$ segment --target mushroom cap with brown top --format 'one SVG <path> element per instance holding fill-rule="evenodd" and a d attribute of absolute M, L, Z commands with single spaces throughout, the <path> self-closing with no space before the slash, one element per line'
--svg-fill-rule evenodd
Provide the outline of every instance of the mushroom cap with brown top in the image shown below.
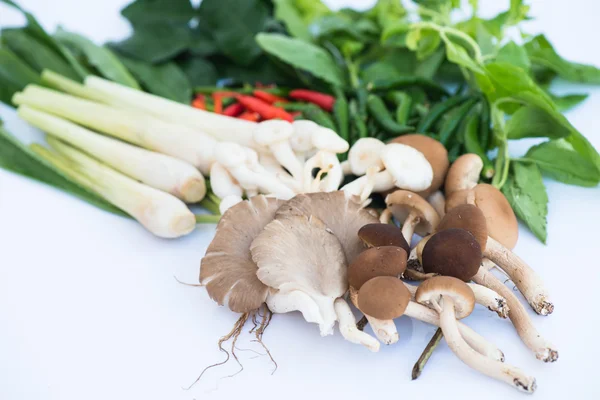
<path fill-rule="evenodd" d="M 379 222 L 377 218 L 361 207 L 362 206 L 352 199 L 347 199 L 343 191 L 327 192 L 300 194 L 285 203 L 277 212 L 277 217 L 285 215 L 303 215 L 308 216 L 313 215 L 320 219 L 330 229 L 340 242 L 344 250 L 347 263 L 350 264 L 364 249 L 364 245 L 358 236 L 358 232 L 361 227 L 367 224 Z"/>
<path fill-rule="evenodd" d="M 472 290 L 467 284 L 456 278 L 445 276 L 437 276 L 429 279 L 420 284 L 415 295 L 415 300 L 419 303 L 428 305 L 435 301 L 442 306 L 444 297 L 449 297 L 453 299 L 456 319 L 461 319 L 470 315 L 474 309 L 475 301 L 475 296 Z"/>
<path fill-rule="evenodd" d="M 350 286 L 358 290 L 361 288 L 364 283 L 373 278 L 379 276 L 390 276 L 399 278 L 403 274 L 406 269 L 407 257 L 407 252 L 400 247 L 390 246 L 384 246 L 382 247 L 373 247 L 362 252 L 348 267 L 348 282 Z"/>
<path fill-rule="evenodd" d="M 517 243 L 518 237 L 518 222 L 513 210 L 502 192 L 497 189 L 493 186 L 488 184 L 479 184 L 473 190 L 473 195 L 475 205 L 482 211 L 487 223 L 488 235 L 496 240 L 509 249 L 513 249 Z M 463 190 L 452 194 L 447 200 L 446 207 L 446 211 L 448 212 L 457 206 L 463 204 L 468 204 L 469 200 L 469 190 Z"/>
<path fill-rule="evenodd" d="M 445 187 L 446 198 L 456 191 L 462 190 L 471 189 L 477 185 L 483 166 L 483 160 L 476 154 L 469 153 L 461 156 L 451 165 L 446 176 Z"/>
<path fill-rule="evenodd" d="M 268 293 L 268 288 L 257 277 L 257 267 L 252 258 L 250 247 L 252 242 L 275 216 L 276 211 L 284 202 L 260 195 L 235 205 L 226 211 L 219 221 L 214 238 L 210 244 L 201 262 L 200 273 L 200 283 L 205 286 L 210 297 L 220 305 L 226 304 L 232 311 L 242 313 L 248 312 L 256 309 L 264 302 Z"/>
<path fill-rule="evenodd" d="M 423 249 L 422 256 L 422 265 L 425 272 L 454 277 L 468 282 L 478 272 L 482 258 L 482 253 L 479 244 L 473 235 L 464 229 L 446 229 L 435 234 L 428 240 Z"/>
<path fill-rule="evenodd" d="M 403 236 L 400 228 L 392 224 L 373 223 L 365 225 L 359 229 L 358 234 L 359 238 L 363 241 L 363 243 L 369 247 L 388 246 L 395 246 L 403 248 L 407 254 L 410 252 L 410 247 Z"/>
<path fill-rule="evenodd" d="M 438 214 L 432 206 L 423 198 L 417 194 L 406 190 L 398 190 L 386 196 L 386 204 L 396 219 L 402 224 L 412 212 L 418 217 L 419 221 L 415 227 L 415 233 L 421 236 L 425 236 L 434 231 L 439 223 L 440 219 Z"/>
<path fill-rule="evenodd" d="M 442 219 L 436 230 L 441 231 L 452 228 L 464 229 L 473 235 L 479 244 L 482 252 L 485 252 L 488 236 L 486 219 L 482 211 L 476 206 L 468 204 L 463 204 L 451 209 Z"/>
<path fill-rule="evenodd" d="M 358 308 L 365 314 L 374 318 L 384 320 L 389 320 L 397 318 L 403 315 L 411 298 L 410 293 L 401 280 L 394 277 L 383 276 L 373 278 L 365 283 L 358 292 Z"/>
<path fill-rule="evenodd" d="M 448 152 L 444 146 L 437 140 L 421 134 L 406 134 L 393 139 L 390 143 L 398 143 L 410 146 L 421 152 L 430 164 L 433 170 L 433 179 L 429 188 L 417 193 L 424 198 L 425 198 L 437 190 L 443 185 L 449 166 Z"/>

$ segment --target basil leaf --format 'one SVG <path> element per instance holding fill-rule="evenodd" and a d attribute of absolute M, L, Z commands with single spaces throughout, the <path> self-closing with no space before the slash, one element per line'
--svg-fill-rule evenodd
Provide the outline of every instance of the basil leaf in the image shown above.
<path fill-rule="evenodd" d="M 0 126 L 0 168 L 19 174 L 44 183 L 76 196 L 93 205 L 117 215 L 127 216 L 127 214 L 69 178 L 29 149 Z"/>
<path fill-rule="evenodd" d="M 288 38 L 278 34 L 267 34 L 261 33 L 256 36 L 256 40 L 264 51 L 299 69 L 306 71 L 325 81 L 337 86 L 343 86 L 345 82 L 344 72 L 337 65 L 330 54 L 322 48 L 302 41 L 298 39 Z"/>
<path fill-rule="evenodd" d="M 8 49 L 0 47 L 0 100 L 8 105 L 12 105 L 12 98 L 15 93 L 24 89 L 28 84 L 34 83 L 41 84 L 40 75 L 17 57 L 17 56 Z"/>
<path fill-rule="evenodd" d="M 155 65 L 125 57 L 120 57 L 123 63 L 136 77 L 147 90 L 152 93 L 172 100 L 187 104 L 191 101 L 192 93 L 192 89 L 189 81 L 186 76 L 176 64 L 172 62 Z"/>
<path fill-rule="evenodd" d="M 54 37 L 62 43 L 72 46 L 81 51 L 87 59 L 90 65 L 94 66 L 103 76 L 115 82 L 134 88 L 139 89 L 140 87 L 136 80 L 119 60 L 115 54 L 107 48 L 97 45 L 90 40 L 78 34 L 68 32 L 59 28 Z"/>
<path fill-rule="evenodd" d="M 269 10 L 263 1 L 257 0 L 203 0 L 198 11 L 202 17 L 202 21 L 210 31 L 220 51 L 234 62 L 241 65 L 249 65 L 260 56 L 261 50 L 254 39 L 255 35 L 262 31 L 269 18 Z"/>
<path fill-rule="evenodd" d="M 216 84 L 218 77 L 218 73 L 214 65 L 209 61 L 200 57 L 190 57 L 179 63 L 179 66 L 186 76 L 192 87 L 203 86 L 210 86 Z"/>
<path fill-rule="evenodd" d="M 232 63 L 228 60 L 223 58 L 215 58 L 214 63 L 220 79 L 226 78 L 230 78 L 247 84 L 254 85 L 258 82 L 265 84 L 273 84 L 287 85 L 291 84 L 292 86 L 300 84 L 297 80 L 297 71 L 288 65 L 263 55 L 257 59 L 254 63 L 249 66 L 240 66 Z"/>
<path fill-rule="evenodd" d="M 307 26 L 302 19 L 302 16 L 296 7 L 293 0 L 273 0 L 275 11 L 275 18 L 282 21 L 291 35 L 297 38 L 308 42 L 312 42 L 312 36 Z"/>
<path fill-rule="evenodd" d="M 557 73 L 562 78 L 574 82 L 594 84 L 600 84 L 600 69 L 593 66 L 578 63 L 570 62 L 562 58 L 555 50 L 546 37 L 542 35 L 538 35 L 525 44 L 525 48 L 532 62 L 545 67 Z"/>
<path fill-rule="evenodd" d="M 187 25 L 166 23 L 150 23 L 136 26 L 132 36 L 118 43 L 110 43 L 109 46 L 119 52 L 136 59 L 150 63 L 158 63 L 167 61 L 186 50 L 191 45 L 191 30 Z"/>
<path fill-rule="evenodd" d="M 187 23 L 195 16 L 195 10 L 189 0 L 136 0 L 121 10 L 121 14 L 134 26 L 143 25 L 149 23 L 161 23 L 165 21 Z"/>
<path fill-rule="evenodd" d="M 536 164 L 530 163 L 513 162 L 511 165 L 511 170 L 505 185 L 501 188 L 503 192 L 518 218 L 523 221 L 540 241 L 546 244 L 547 236 L 547 210 L 548 198 L 541 174 Z"/>
<path fill-rule="evenodd" d="M 208 28 L 207 28 L 200 22 L 199 26 L 192 30 L 191 37 L 191 42 L 188 50 L 192 55 L 197 56 L 206 57 L 211 56 L 215 54 L 219 51 L 218 47 Z"/>
<path fill-rule="evenodd" d="M 575 107 L 588 98 L 589 94 L 570 94 L 561 96 L 550 93 L 548 94 L 557 107 L 558 111 L 563 112 L 567 111 Z"/>
<path fill-rule="evenodd" d="M 506 126 L 507 137 L 512 140 L 525 138 L 538 137 L 547 137 L 553 139 L 561 138 L 569 136 L 572 131 L 564 126 L 545 110 L 532 105 L 522 107 L 512 115 Z"/>
<path fill-rule="evenodd" d="M 496 59 L 497 62 L 505 62 L 516 66 L 521 68 L 525 71 L 529 71 L 531 64 L 525 49 L 518 45 L 514 41 L 510 41 L 501 48 L 498 52 Z"/>
<path fill-rule="evenodd" d="M 594 164 L 576 152 L 572 148 L 567 142 L 560 141 L 550 141 L 531 147 L 525 156 L 526 159 L 534 161 L 545 174 L 558 181 L 568 184 L 577 185 L 587 187 L 596 187 L 600 182 L 600 172 Z"/>
<path fill-rule="evenodd" d="M 71 79 L 78 80 L 79 76 L 67 61 L 59 54 L 31 34 L 25 29 L 20 28 L 18 29 L 4 29 L 1 33 L 1 38 L 3 43 L 26 63 L 40 73 L 45 69 L 49 69 Z"/>

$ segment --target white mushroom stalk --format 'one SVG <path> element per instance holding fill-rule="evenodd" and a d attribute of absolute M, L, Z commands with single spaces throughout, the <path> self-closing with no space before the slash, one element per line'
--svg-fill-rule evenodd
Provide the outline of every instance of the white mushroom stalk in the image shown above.
<path fill-rule="evenodd" d="M 338 190 L 340 184 L 343 179 L 343 172 L 337 156 L 333 153 L 326 151 L 318 151 L 314 156 L 307 160 L 304 165 L 303 178 L 303 192 L 307 193 L 318 192 L 329 192 Z M 313 178 L 313 169 L 319 169 L 317 176 Z M 327 174 L 324 179 L 322 175 Z"/>
<path fill-rule="evenodd" d="M 508 287 L 485 268 L 480 268 L 472 280 L 493 290 L 505 298 L 510 311 L 508 316 L 520 337 L 527 347 L 533 351 L 537 359 L 546 362 L 553 362 L 557 360 L 559 355 L 555 347 L 544 339 L 538 332 L 532 322 L 531 318 L 522 304 L 512 291 Z"/>
<path fill-rule="evenodd" d="M 538 274 L 518 256 L 491 237 L 488 237 L 486 248 L 484 255 L 501 268 L 512 280 L 534 310 L 541 315 L 547 315 L 552 313 L 554 309 L 553 303 L 549 300 L 550 297 Z"/>
<path fill-rule="evenodd" d="M 488 376 L 506 383 L 521 391 L 528 393 L 533 393 L 536 388 L 536 382 L 535 378 L 528 375 L 518 368 L 511 366 L 482 355 L 469 346 L 463 338 L 459 330 L 455 314 L 454 300 L 448 296 L 442 296 L 441 304 L 431 303 L 440 313 L 440 325 L 447 343 L 453 352 L 466 364 L 472 368 Z"/>
<path fill-rule="evenodd" d="M 314 131 L 321 127 L 312 121 L 306 120 L 297 120 L 292 123 L 293 129 L 293 133 L 290 139 L 290 144 L 300 163 L 304 163 L 308 159 L 315 148 L 312 142 L 312 136 Z"/>
<path fill-rule="evenodd" d="M 18 105 L 27 105 L 34 108 L 66 119 L 89 128 L 153 151 L 168 155 L 186 161 L 199 169 L 204 174 L 208 174 L 211 165 L 214 160 L 213 156 L 215 139 L 199 131 L 164 121 L 139 112 L 114 108 L 106 105 L 78 98 L 34 85 L 28 85 L 22 93 L 18 93 L 13 97 L 13 102 Z"/>
<path fill-rule="evenodd" d="M 343 298 L 339 298 L 334 301 L 334 306 L 338 321 L 341 334 L 347 340 L 353 343 L 362 345 L 373 352 L 378 352 L 380 348 L 380 343 L 374 338 L 366 333 L 359 330 L 356 326 L 356 320 L 347 302 Z"/>
<path fill-rule="evenodd" d="M 302 180 L 302 165 L 294 153 L 290 144 L 290 139 L 293 133 L 293 127 L 291 123 L 283 120 L 270 120 L 259 123 L 254 132 L 254 141 L 260 146 L 267 147 L 275 159 L 297 180 Z"/>
<path fill-rule="evenodd" d="M 54 154 L 40 146 L 31 147 L 34 151 L 79 183 L 130 215 L 143 225 L 149 231 L 157 236 L 165 238 L 176 238 L 187 234 L 194 230 L 196 223 L 196 218 L 182 201 L 171 195 L 140 183 L 118 172 L 81 152 L 49 136 L 48 142 L 60 155 Z"/>
<path fill-rule="evenodd" d="M 443 218 L 445 214 L 445 206 L 446 206 L 444 194 L 440 191 L 436 191 L 428 197 L 427 196 L 427 200 L 437 212 L 440 218 Z"/>
<path fill-rule="evenodd" d="M 241 197 L 243 194 L 243 189 L 222 164 L 216 162 L 211 166 L 210 173 L 210 185 L 213 192 L 219 199 L 223 199 L 229 196 L 236 196 Z"/>
<path fill-rule="evenodd" d="M 103 162 L 116 170 L 149 186 L 169 193 L 188 203 L 195 203 L 201 201 L 207 192 L 204 177 L 196 168 L 185 162 L 175 158 L 140 148 L 93 132 L 70 122 L 27 106 L 21 106 L 18 110 L 19 116 L 26 121 L 49 134 L 62 140 Z"/>
<path fill-rule="evenodd" d="M 386 320 L 375 318 L 365 313 L 365 316 L 375 335 L 381 342 L 387 345 L 393 344 L 399 341 L 399 334 L 397 330 L 396 326 L 393 320 Z M 354 288 L 350 287 L 349 294 L 351 301 L 356 308 L 358 308 L 358 292 Z"/>

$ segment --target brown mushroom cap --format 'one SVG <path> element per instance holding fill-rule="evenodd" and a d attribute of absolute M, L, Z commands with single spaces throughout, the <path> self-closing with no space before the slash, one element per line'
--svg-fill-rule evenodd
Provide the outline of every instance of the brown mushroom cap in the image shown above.
<path fill-rule="evenodd" d="M 440 275 L 455 277 L 466 282 L 472 279 L 479 269 L 482 258 L 482 253 L 479 244 L 473 235 L 464 229 L 446 229 L 435 234 L 428 240 L 423 249 L 422 258 L 422 264 L 423 268 L 426 273 L 436 273 Z"/>
<path fill-rule="evenodd" d="M 368 224 L 360 228 L 358 235 L 365 245 L 369 247 L 388 246 L 395 246 L 403 248 L 407 254 L 410 252 L 410 247 L 402 234 L 401 229 L 394 225 L 390 224 L 374 223 L 376 224 Z"/>
<path fill-rule="evenodd" d="M 415 233 L 421 236 L 425 236 L 433 232 L 439 223 L 440 219 L 436 211 L 427 201 L 417 194 L 406 190 L 397 190 L 386 197 L 386 203 L 396 220 L 403 223 L 411 212 L 415 212 L 419 219 L 419 223 L 415 227 Z"/>
<path fill-rule="evenodd" d="M 475 205 L 483 212 L 487 223 L 488 235 L 496 240 L 509 249 L 514 249 L 518 239 L 518 222 L 512 208 L 503 194 L 493 186 L 488 184 L 479 184 L 473 189 Z M 464 190 L 453 193 L 447 200 L 446 207 L 447 212 L 459 205 L 468 203 L 469 190 Z"/>
<path fill-rule="evenodd" d="M 373 278 L 365 283 L 358 292 L 358 308 L 365 314 L 374 318 L 385 320 L 389 320 L 397 318 L 403 315 L 411 298 L 410 293 L 401 280 L 394 277 L 383 276 Z"/>
<path fill-rule="evenodd" d="M 344 250 L 347 263 L 350 264 L 364 249 L 364 245 L 358 236 L 358 230 L 366 224 L 377 223 L 378 219 L 372 215 L 352 199 L 347 199 L 343 191 L 336 191 L 336 192 L 299 194 L 284 204 L 277 212 L 277 217 L 284 215 L 296 215 L 315 216 L 325 223 L 325 224 L 334 234 L 340 242 Z"/>
<path fill-rule="evenodd" d="M 352 262 L 348 268 L 348 281 L 350 286 L 358 290 L 361 288 L 364 283 L 373 278 L 379 276 L 390 276 L 398 278 L 406 271 L 407 253 L 402 247 L 388 246 L 382 247 L 375 247 L 365 250 Z"/>
<path fill-rule="evenodd" d="M 421 134 L 410 134 L 399 136 L 390 142 L 407 145 L 414 148 L 422 153 L 430 164 L 434 174 L 432 182 L 429 188 L 417 194 L 425 198 L 437 190 L 443 185 L 449 166 L 448 152 L 442 144 L 436 140 Z"/>
<path fill-rule="evenodd" d="M 253 262 L 250 250 L 251 243 L 261 232 L 268 223 L 272 221 L 277 210 L 284 202 L 260 195 L 235 205 L 225 212 L 219 221 L 214 238 L 210 244 L 201 262 L 200 273 L 200 283 L 205 286 L 210 297 L 220 305 L 226 304 L 234 312 L 244 313 L 257 309 L 265 300 L 269 290 L 257 277 L 257 265 Z"/>
<path fill-rule="evenodd" d="M 463 154 L 453 163 L 448 171 L 445 183 L 445 193 L 447 197 L 456 191 L 470 189 L 476 186 L 479 180 L 480 174 L 483 168 L 483 161 L 477 154 Z"/>
<path fill-rule="evenodd" d="M 482 211 L 476 206 L 468 204 L 463 204 L 451 209 L 440 222 L 437 228 L 438 231 L 442 231 L 446 229 L 454 228 L 463 229 L 472 234 L 480 245 L 482 252 L 484 252 L 486 247 L 488 236 L 486 219 Z"/>
<path fill-rule="evenodd" d="M 454 304 L 456 319 L 461 319 L 470 315 L 474 309 L 475 301 L 475 297 L 473 291 L 467 284 L 456 278 L 445 276 L 437 276 L 429 279 L 420 284 L 415 295 L 415 300 L 422 304 L 431 304 L 432 301 L 440 302 L 443 297 L 449 297 L 454 300 Z"/>
<path fill-rule="evenodd" d="M 424 247 L 432 236 L 433 235 L 429 235 L 424 237 L 423 237 L 416 246 L 417 259 L 418 259 L 420 264 L 422 265 L 422 256 Z"/>

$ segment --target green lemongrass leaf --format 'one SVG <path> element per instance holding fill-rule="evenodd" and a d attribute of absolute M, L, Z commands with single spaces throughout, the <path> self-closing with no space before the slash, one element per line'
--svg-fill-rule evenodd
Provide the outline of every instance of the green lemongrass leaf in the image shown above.
<path fill-rule="evenodd" d="M 184 73 L 174 62 L 170 62 L 157 65 L 153 65 L 148 63 L 121 56 L 121 60 L 123 63 L 148 91 L 154 94 L 182 103 L 187 104 L 191 101 L 192 93 L 192 86 Z"/>
<path fill-rule="evenodd" d="M 528 160 L 534 161 L 539 167 L 543 173 L 556 180 L 564 183 L 569 184 L 587 187 L 596 187 L 600 182 L 600 171 L 588 160 L 579 154 L 567 143 L 561 140 L 552 140 L 530 148 L 525 157 Z"/>
<path fill-rule="evenodd" d="M 553 139 L 563 138 L 570 135 L 571 130 L 564 126 L 545 110 L 535 106 L 526 106 L 521 108 L 516 112 L 512 116 L 506 125 L 506 132 L 508 139 L 512 140 L 525 138 L 538 137 L 547 137 Z"/>
<path fill-rule="evenodd" d="M 179 67 L 186 76 L 192 87 L 205 86 L 213 85 L 218 79 L 218 72 L 213 63 L 206 59 L 201 57 L 189 57 L 179 62 Z"/>
<path fill-rule="evenodd" d="M 553 71 L 562 78 L 569 81 L 581 83 L 596 84 L 600 84 L 600 69 L 594 66 L 571 62 L 564 59 L 558 54 L 546 37 L 542 35 L 537 35 L 525 44 L 525 48 L 532 63 L 540 65 Z"/>
<path fill-rule="evenodd" d="M 302 16 L 296 7 L 293 0 L 273 0 L 275 9 L 275 18 L 282 21 L 291 35 L 297 38 L 308 42 L 312 42 L 312 35 L 311 35 L 307 24 L 303 21 Z"/>
<path fill-rule="evenodd" d="M 76 81 L 67 78 L 50 70 L 43 70 L 41 76 L 42 82 L 49 87 L 53 88 L 71 95 L 85 99 L 92 100 L 101 103 L 107 103 L 108 99 L 103 93 L 88 87 Z"/>
<path fill-rule="evenodd" d="M 105 77 L 115 82 L 128 86 L 139 89 L 140 87 L 136 80 L 119 60 L 115 54 L 109 49 L 105 47 L 97 45 L 90 40 L 80 35 L 63 30 L 60 27 L 55 34 L 55 38 L 66 45 L 73 46 L 82 52 L 88 60 L 89 64 L 93 66 Z M 49 66 L 48 68 L 60 73 Z"/>
<path fill-rule="evenodd" d="M 79 79 L 78 75 L 68 62 L 63 57 L 34 36 L 24 28 L 16 29 L 4 29 L 1 33 L 2 42 L 32 68 L 39 72 L 45 69 L 50 69 L 72 79 Z"/>
<path fill-rule="evenodd" d="M 547 225 L 548 199 L 545 186 L 539 169 L 536 164 L 532 163 L 513 162 L 511 165 L 511 170 L 505 185 L 502 187 L 502 191 L 511 205 L 518 218 L 522 220 L 540 241 L 546 244 L 547 236 Z"/>
<path fill-rule="evenodd" d="M 575 107 L 587 99 L 590 96 L 587 94 L 578 94 L 556 95 L 552 93 L 548 92 L 548 94 L 552 100 L 556 105 L 557 109 L 561 112 L 565 112 Z"/>
<path fill-rule="evenodd" d="M 19 174 L 44 183 L 78 197 L 87 202 L 97 207 L 121 216 L 126 216 L 128 215 L 104 200 L 84 186 L 77 182 L 66 172 L 27 147 L 20 142 L 4 129 L 0 127 L 0 168 Z"/>
<path fill-rule="evenodd" d="M 530 71 L 531 63 L 528 57 L 527 53 L 524 48 L 518 45 L 514 41 L 510 41 L 501 48 L 498 52 L 496 59 L 497 62 L 503 62 L 508 63 L 521 68 L 525 71 Z"/>
<path fill-rule="evenodd" d="M 35 83 L 40 83 L 40 76 L 32 69 L 8 49 L 0 47 L 0 101 L 1 101 L 8 105 L 12 105 L 12 98 L 15 93 L 24 89 L 28 84 Z"/>
<path fill-rule="evenodd" d="M 121 10 L 121 13 L 134 27 L 148 23 L 157 22 L 172 21 L 184 23 L 188 23 L 195 15 L 196 11 L 189 0 L 135 0 Z"/>
<path fill-rule="evenodd" d="M 330 54 L 322 48 L 316 46 L 302 41 L 298 39 L 288 38 L 278 34 L 269 34 L 261 33 L 256 36 L 257 41 L 264 51 L 299 69 L 309 72 L 317 77 L 337 86 L 343 86 L 345 83 L 344 73 L 337 65 Z"/>

